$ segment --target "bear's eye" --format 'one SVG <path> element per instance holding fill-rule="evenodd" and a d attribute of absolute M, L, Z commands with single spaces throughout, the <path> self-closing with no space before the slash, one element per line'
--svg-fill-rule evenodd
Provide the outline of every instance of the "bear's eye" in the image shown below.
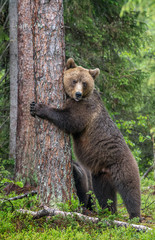
<path fill-rule="evenodd" d="M 83 86 L 84 88 L 88 85 L 87 84 L 86 82 L 83 82 Z"/>
<path fill-rule="evenodd" d="M 72 83 L 75 84 L 78 82 L 75 80 L 73 80 Z"/>

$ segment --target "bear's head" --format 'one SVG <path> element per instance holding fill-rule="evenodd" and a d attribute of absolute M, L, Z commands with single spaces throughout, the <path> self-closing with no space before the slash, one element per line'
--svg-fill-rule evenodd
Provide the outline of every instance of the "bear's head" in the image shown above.
<path fill-rule="evenodd" d="M 80 66 L 77 66 L 72 58 L 69 58 L 66 64 L 66 66 L 64 74 L 64 86 L 66 94 L 71 98 L 77 101 L 79 101 L 89 96 L 93 92 L 94 88 L 94 82 L 95 78 L 99 75 L 100 71 L 98 68 L 94 69 L 95 70 L 90 69 L 90 70 L 84 68 Z"/>

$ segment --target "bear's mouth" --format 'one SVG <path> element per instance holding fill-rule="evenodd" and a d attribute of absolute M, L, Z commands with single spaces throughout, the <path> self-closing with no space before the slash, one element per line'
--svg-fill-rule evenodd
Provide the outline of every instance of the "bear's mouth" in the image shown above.
<path fill-rule="evenodd" d="M 80 96 L 75 96 L 74 100 L 78 102 L 79 101 L 82 99 L 82 95 Z"/>
<path fill-rule="evenodd" d="M 74 98 L 74 100 L 78 102 L 79 101 L 83 98 L 81 97 L 79 98 Z"/>

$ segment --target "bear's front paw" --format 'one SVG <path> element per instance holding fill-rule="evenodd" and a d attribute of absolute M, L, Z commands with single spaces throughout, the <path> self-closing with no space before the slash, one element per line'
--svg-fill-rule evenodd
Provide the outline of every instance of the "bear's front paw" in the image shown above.
<path fill-rule="evenodd" d="M 34 102 L 33 101 L 30 105 L 30 112 L 31 116 L 35 117 L 36 115 L 36 103 Z"/>

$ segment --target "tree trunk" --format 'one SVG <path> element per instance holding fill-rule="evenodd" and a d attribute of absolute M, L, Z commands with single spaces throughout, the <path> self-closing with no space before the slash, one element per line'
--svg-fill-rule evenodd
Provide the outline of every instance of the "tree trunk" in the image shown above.
<path fill-rule="evenodd" d="M 23 1 L 18 1 L 18 61 L 18 107 L 17 130 L 17 140 L 16 161 L 16 165 L 15 169 L 16 173 L 16 177 L 26 181 L 33 181 L 36 177 L 36 167 L 37 163 L 34 155 L 35 141 L 35 130 L 34 132 L 35 124 L 35 120 L 30 116 L 29 111 L 29 105 L 32 99 L 34 99 L 34 70 L 33 52 L 32 31 L 31 8 L 31 0 L 25 0 Z"/>
<path fill-rule="evenodd" d="M 17 130 L 16 172 L 16 177 L 30 181 L 34 181 L 37 177 L 40 199 L 43 204 L 47 204 L 51 206 L 58 201 L 63 202 L 70 199 L 73 191 L 73 185 L 71 159 L 71 152 L 69 136 L 61 131 L 49 122 L 39 119 L 35 119 L 30 116 L 29 109 L 30 102 L 34 100 L 38 102 L 44 102 L 52 105 L 56 107 L 62 107 L 65 97 L 63 86 L 63 74 L 65 54 L 64 45 L 63 7 L 62 0 L 53 1 L 37 0 L 27 0 L 23 1 L 18 1 L 18 67 L 19 71 L 18 78 L 18 107 Z"/>
<path fill-rule="evenodd" d="M 35 79 L 37 102 L 42 102 L 49 104 L 58 108 L 62 107 L 65 97 L 63 86 L 63 74 L 65 54 L 64 43 L 63 7 L 62 0 L 53 1 L 37 0 L 34 1 L 33 12 L 33 39 L 35 56 L 34 61 Z M 71 162 L 71 156 L 69 136 L 61 131 L 52 124 L 46 121 L 40 119 L 36 119 L 36 134 L 37 138 L 36 143 L 37 145 L 36 156 L 38 160 L 38 169 L 39 187 L 40 199 L 43 204 L 49 204 L 51 207 L 57 201 L 63 202 L 70 199 L 73 189 Z"/>
<path fill-rule="evenodd" d="M 16 155 L 16 138 L 17 118 L 17 107 L 18 87 L 17 81 L 18 73 L 17 58 L 18 53 L 17 46 L 17 0 L 10 0 L 9 3 L 9 12 L 10 32 L 10 145 L 9 143 L 10 154 L 9 152 L 10 157 L 15 159 Z"/>

